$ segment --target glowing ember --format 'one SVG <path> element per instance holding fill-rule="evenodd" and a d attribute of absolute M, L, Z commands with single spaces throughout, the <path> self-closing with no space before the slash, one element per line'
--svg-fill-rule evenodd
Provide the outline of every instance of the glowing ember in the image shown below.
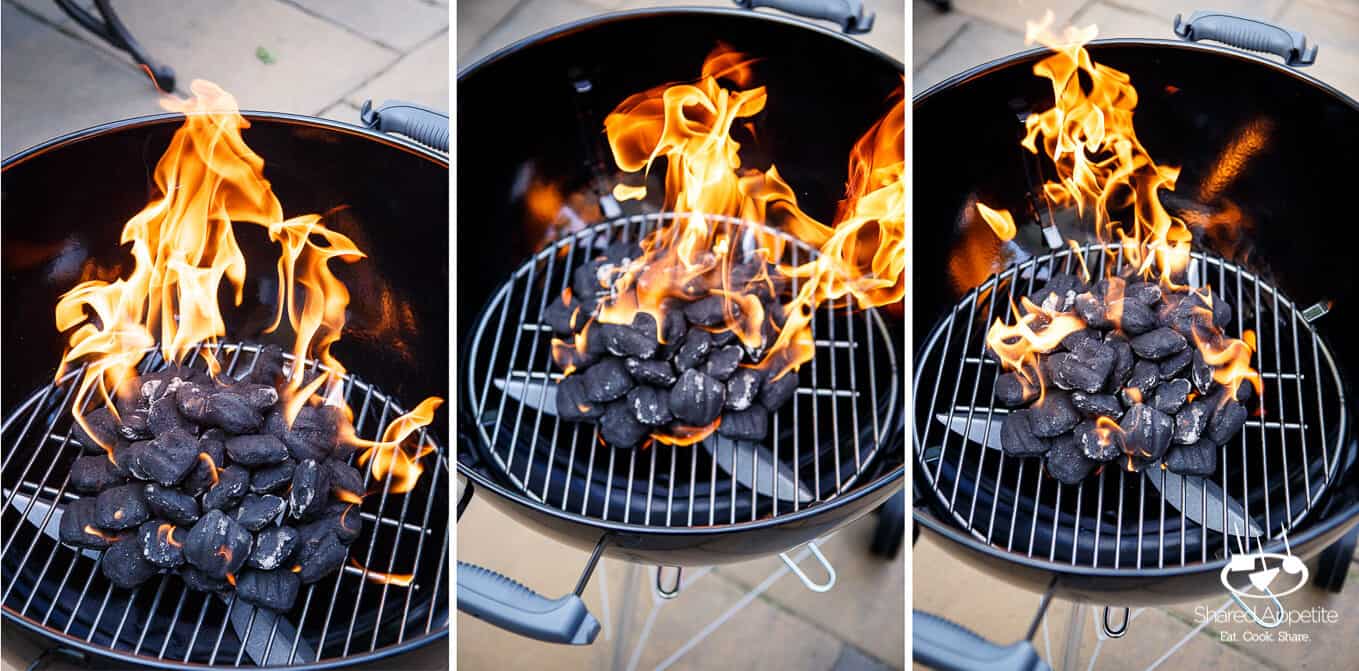
<path fill-rule="evenodd" d="M 355 560 L 351 558 L 349 563 L 356 568 L 364 572 L 364 574 L 369 581 L 380 584 L 389 584 L 403 587 L 407 587 L 411 585 L 414 579 L 413 574 L 391 574 L 379 572 L 371 569 L 366 569 Z"/>

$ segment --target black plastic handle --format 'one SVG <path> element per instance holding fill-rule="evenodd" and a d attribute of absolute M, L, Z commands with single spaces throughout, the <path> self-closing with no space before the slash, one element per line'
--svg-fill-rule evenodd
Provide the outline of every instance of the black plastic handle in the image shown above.
<path fill-rule="evenodd" d="M 1216 11 L 1195 11 L 1186 22 L 1179 15 L 1175 15 L 1174 30 L 1179 37 L 1189 41 L 1210 40 L 1245 50 L 1277 55 L 1284 59 L 1285 64 L 1294 67 L 1310 65 L 1315 62 L 1318 46 L 1314 44 L 1309 45 L 1305 35 L 1262 20 Z"/>
<path fill-rule="evenodd" d="M 963 627 L 940 617 L 917 610 L 912 612 L 914 661 L 942 671 L 1051 671 L 1051 667 L 1040 658 L 1032 643 L 1027 640 L 1004 646 L 994 643 Z"/>
<path fill-rule="evenodd" d="M 733 0 L 737 5 L 752 10 L 758 7 L 766 7 L 806 18 L 831 21 L 838 25 L 845 34 L 860 34 L 867 33 L 872 29 L 875 17 L 874 12 L 866 12 L 862 0 Z"/>
<path fill-rule="evenodd" d="M 483 567 L 459 561 L 457 565 L 457 609 L 498 627 L 527 637 L 546 642 L 577 645 L 589 645 L 594 641 L 600 630 L 600 623 L 588 610 L 580 596 L 574 593 L 555 599 L 550 599 L 503 575 Z"/>
<path fill-rule="evenodd" d="M 388 100 L 374 110 L 371 99 L 363 103 L 360 113 L 360 119 L 365 127 L 387 133 L 396 133 L 410 138 L 433 149 L 446 153 L 449 149 L 449 119 L 447 115 L 413 103 Z"/>

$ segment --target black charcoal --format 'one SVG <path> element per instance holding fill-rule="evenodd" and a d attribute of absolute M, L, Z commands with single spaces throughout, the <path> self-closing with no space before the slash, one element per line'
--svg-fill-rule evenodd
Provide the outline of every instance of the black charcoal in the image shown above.
<path fill-rule="evenodd" d="M 151 405 L 148 417 L 148 425 L 153 436 L 159 437 L 173 431 L 190 434 L 196 434 L 200 428 L 190 418 L 181 413 L 174 397 L 167 395 Z"/>
<path fill-rule="evenodd" d="M 712 343 L 717 347 L 723 347 L 735 341 L 736 339 L 736 333 L 730 330 L 725 329 L 711 333 Z"/>
<path fill-rule="evenodd" d="M 597 259 L 587 262 L 576 268 L 572 276 L 572 285 L 573 295 L 582 298 L 590 298 L 600 293 L 604 286 L 600 283 L 599 271 L 605 262 Z"/>
<path fill-rule="evenodd" d="M 213 577 L 187 563 L 179 567 L 178 574 L 187 586 L 195 590 L 206 592 L 218 592 L 227 591 L 231 586 L 224 578 L 220 579 Z"/>
<path fill-rule="evenodd" d="M 112 447 L 119 436 L 118 422 L 107 407 L 102 407 L 85 414 L 82 418 L 84 422 L 89 428 L 88 433 L 79 420 L 71 423 L 71 439 L 78 443 L 92 453 L 96 451 L 102 452 L 104 447 Z"/>
<path fill-rule="evenodd" d="M 1213 404 L 1208 398 L 1199 397 L 1185 404 L 1175 415 L 1175 429 L 1172 441 L 1177 444 L 1184 445 L 1190 445 L 1198 442 L 1206 430 L 1212 416 Z"/>
<path fill-rule="evenodd" d="M 561 371 L 586 369 L 600 359 L 600 354 L 578 351 L 572 341 L 562 341 L 554 339 L 552 343 L 551 355 L 553 363 Z"/>
<path fill-rule="evenodd" d="M 153 480 L 166 487 L 173 486 L 181 482 L 198 463 L 199 443 L 197 438 L 176 427 L 162 433 L 153 441 L 153 445 L 140 455 L 138 462 L 141 470 Z"/>
<path fill-rule="evenodd" d="M 726 382 L 726 394 L 725 407 L 731 410 L 741 411 L 751 407 L 759 394 L 763 373 L 757 370 L 749 368 L 738 368 Z"/>
<path fill-rule="evenodd" d="M 605 250 L 604 255 L 608 261 L 617 265 L 621 265 L 633 260 L 640 259 L 642 252 L 641 247 L 634 242 L 620 241 L 612 242 Z"/>
<path fill-rule="evenodd" d="M 133 535 L 116 542 L 104 552 L 100 564 L 102 573 L 118 588 L 131 589 L 147 581 L 158 572 L 157 567 L 146 560 L 142 555 L 138 540 Z"/>
<path fill-rule="evenodd" d="M 657 426 L 669 423 L 673 418 L 669 406 L 669 391 L 643 385 L 635 387 L 626 395 L 626 402 L 634 417 L 639 423 L 649 426 Z"/>
<path fill-rule="evenodd" d="M 1207 427 L 1207 436 L 1217 445 L 1224 445 L 1238 434 L 1247 419 L 1248 412 L 1243 405 L 1234 400 L 1227 400 L 1224 404 L 1214 396 L 1215 408 Z"/>
<path fill-rule="evenodd" d="M 1169 471 L 1184 475 L 1209 476 L 1217 470 L 1217 459 L 1218 447 L 1209 438 L 1204 438 L 1191 445 L 1180 445 L 1172 448 L 1165 460 L 1165 464 Z"/>
<path fill-rule="evenodd" d="M 1190 382 L 1182 378 L 1176 378 L 1165 382 L 1158 386 L 1152 396 L 1151 405 L 1159 411 L 1171 415 L 1178 413 L 1186 401 L 1191 388 Z"/>
<path fill-rule="evenodd" d="M 184 529 L 177 527 L 165 520 L 150 520 L 139 527 L 137 536 L 143 559 L 160 568 L 174 568 L 184 563 L 183 544 L 188 532 Z"/>
<path fill-rule="evenodd" d="M 762 441 L 767 437 L 769 420 L 768 413 L 763 406 L 756 405 L 742 411 L 733 411 L 725 413 L 717 430 L 720 436 L 741 440 Z"/>
<path fill-rule="evenodd" d="M 639 421 L 626 400 L 620 400 L 609 404 L 599 422 L 599 433 L 602 439 L 611 446 L 619 448 L 631 448 L 636 446 L 649 435 L 651 428 Z"/>
<path fill-rule="evenodd" d="M 1057 272 L 1053 274 L 1046 285 L 1040 290 L 1030 297 L 1033 302 L 1049 311 L 1069 311 L 1075 302 L 1076 295 L 1085 291 L 1084 283 L 1074 274 Z"/>
<path fill-rule="evenodd" d="M 543 322 L 549 326 L 553 332 L 559 335 L 568 335 L 574 332 L 572 318 L 580 308 L 580 304 L 574 301 L 566 302 L 559 296 L 546 307 L 543 314 Z"/>
<path fill-rule="evenodd" d="M 689 304 L 684 309 L 684 314 L 687 321 L 691 324 L 700 324 L 706 326 L 717 326 L 725 323 L 724 310 L 725 297 L 721 295 L 713 294 Z M 730 307 L 733 313 L 739 318 L 740 313 L 739 304 L 733 302 Z"/>
<path fill-rule="evenodd" d="M 251 532 L 259 531 L 271 522 L 278 520 L 288 505 L 280 496 L 268 495 L 246 494 L 235 511 L 234 517 L 239 524 Z"/>
<path fill-rule="evenodd" d="M 590 326 L 587 338 L 587 346 L 590 352 L 598 354 L 608 353 L 621 357 L 651 358 L 659 345 L 655 337 L 626 325 L 596 322 Z"/>
<path fill-rule="evenodd" d="M 1124 409 L 1122 405 L 1113 394 L 1092 394 L 1076 391 L 1071 394 L 1072 406 L 1086 416 L 1092 418 L 1103 416 L 1109 417 L 1116 420 L 1122 416 Z"/>
<path fill-rule="evenodd" d="M 292 479 L 296 463 L 291 459 L 285 459 L 284 461 L 273 465 L 258 468 L 251 473 L 250 484 L 250 491 L 259 494 L 276 494 L 285 490 Z"/>
<path fill-rule="evenodd" d="M 1114 324 L 1109 318 L 1107 308 L 1104 297 L 1093 292 L 1086 292 L 1078 295 L 1074 303 L 1074 311 L 1090 328 L 1105 330 L 1112 328 Z"/>
<path fill-rule="evenodd" d="M 154 484 L 148 484 L 143 487 L 143 495 L 150 509 L 156 516 L 178 525 L 192 525 L 200 516 L 200 509 L 198 501 L 195 497 L 174 488 L 164 487 Z"/>
<path fill-rule="evenodd" d="M 342 543 L 331 533 L 325 533 L 314 539 L 305 539 L 294 553 L 294 562 L 301 568 L 297 574 L 303 584 L 312 584 L 342 568 L 348 556 L 348 547 Z"/>
<path fill-rule="evenodd" d="M 1147 460 L 1156 460 L 1161 458 L 1170 444 L 1174 428 L 1174 423 L 1171 417 L 1146 404 L 1134 404 L 1126 413 L 1120 423 L 1124 436 L 1124 446 L 1127 453 Z"/>
<path fill-rule="evenodd" d="M 147 440 L 153 437 L 149 424 L 149 418 L 147 410 L 136 410 L 120 415 L 121 422 L 117 430 L 120 436 L 129 441 L 136 441 Z"/>
<path fill-rule="evenodd" d="M 664 345 L 676 347 L 683 339 L 688 329 L 688 323 L 683 313 L 683 303 L 676 303 L 666 309 L 663 319 L 663 336 Z"/>
<path fill-rule="evenodd" d="M 355 505 L 337 501 L 331 501 L 327 506 L 321 519 L 303 526 L 308 529 L 302 532 L 303 537 L 309 537 L 315 534 L 327 531 L 334 534 L 342 543 L 348 544 L 356 540 L 361 531 L 362 520 Z"/>
<path fill-rule="evenodd" d="M 353 502 L 361 500 L 365 493 L 364 486 L 364 477 L 357 469 L 342 461 L 331 459 L 324 464 L 330 472 L 331 493 L 337 500 Z"/>
<path fill-rule="evenodd" d="M 223 509 L 231 508 L 238 504 L 249 488 L 250 478 L 250 472 L 240 465 L 235 464 L 218 470 L 218 482 L 207 491 L 202 500 L 202 510 Z"/>
<path fill-rule="evenodd" d="M 1076 443 L 1075 438 L 1070 434 L 1053 439 L 1051 449 L 1046 453 L 1045 460 L 1046 471 L 1054 478 L 1065 484 L 1074 484 L 1078 483 L 1088 476 L 1098 463 L 1088 457 Z"/>
<path fill-rule="evenodd" d="M 1081 329 L 1070 333 L 1061 340 L 1061 346 L 1069 352 L 1076 353 L 1086 350 L 1093 345 L 1097 345 L 1102 344 L 1103 339 L 1101 333 L 1092 329 Z"/>
<path fill-rule="evenodd" d="M 798 387 L 798 374 L 794 371 L 789 371 L 775 379 L 771 379 L 767 376 L 759 395 L 759 401 L 769 412 L 775 412 L 789 401 L 794 395 Z M 772 369 L 768 375 L 774 375 Z"/>
<path fill-rule="evenodd" d="M 257 467 L 280 463 L 289 458 L 290 453 L 284 442 L 272 435 L 264 434 L 252 434 L 229 437 L 225 442 L 225 448 L 232 461 L 248 467 Z"/>
<path fill-rule="evenodd" d="M 635 358 L 629 358 L 625 360 L 625 369 L 633 379 L 642 384 L 668 388 L 673 385 L 677 378 L 672 366 L 668 361 L 656 360 L 646 360 Z"/>
<path fill-rule="evenodd" d="M 597 403 L 609 402 L 623 397 L 634 385 L 633 380 L 628 374 L 622 360 L 617 358 L 606 357 L 580 374 L 583 380 L 586 398 Z"/>
<path fill-rule="evenodd" d="M 1130 342 L 1133 351 L 1142 359 L 1161 360 L 1179 352 L 1187 347 L 1187 341 L 1181 334 L 1169 328 L 1162 327 L 1132 338 Z"/>
<path fill-rule="evenodd" d="M 555 401 L 558 415 L 564 421 L 578 422 L 597 418 L 603 415 L 605 407 L 605 403 L 597 403 L 588 398 L 583 374 L 576 373 L 561 379 L 557 384 Z"/>
<path fill-rule="evenodd" d="M 1124 387 L 1124 399 L 1126 404 L 1131 405 L 1150 398 L 1151 394 L 1160 382 L 1158 366 L 1153 362 L 1147 361 L 1137 361 Z"/>
<path fill-rule="evenodd" d="M 333 455 L 337 447 L 338 428 L 342 418 L 339 410 L 333 406 L 326 405 L 318 406 L 307 405 L 300 409 L 290 429 L 281 412 L 273 412 L 266 419 L 264 432 L 282 441 L 286 447 L 289 455 L 296 461 L 307 459 L 321 460 Z"/>
<path fill-rule="evenodd" d="M 1190 379 L 1199 394 L 1204 395 L 1213 391 L 1215 385 L 1214 368 L 1205 361 L 1201 352 L 1195 349 L 1192 354 L 1190 369 Z"/>
<path fill-rule="evenodd" d="M 1119 313 L 1118 323 L 1122 331 L 1133 336 L 1138 336 L 1154 330 L 1158 325 L 1156 312 L 1145 304 L 1135 301 L 1125 299 L 1115 308 L 1115 312 L 1121 309 Z"/>
<path fill-rule="evenodd" d="M 288 502 L 289 514 L 294 518 L 307 518 L 324 510 L 330 490 L 329 469 L 314 460 L 305 460 L 298 463 L 294 471 Z"/>
<path fill-rule="evenodd" d="M 1126 337 L 1116 332 L 1111 332 L 1106 338 L 1105 343 L 1115 354 L 1115 363 L 1106 384 L 1105 391 L 1111 393 L 1119 391 L 1131 376 L 1137 360 Z"/>
<path fill-rule="evenodd" d="M 1159 363 L 1158 368 L 1161 379 L 1166 380 L 1179 376 L 1191 362 L 1195 351 L 1187 348 L 1163 360 Z"/>
<path fill-rule="evenodd" d="M 59 537 L 61 542 L 74 546 L 93 549 L 103 549 L 108 547 L 115 534 L 97 528 L 96 519 L 96 499 L 87 497 L 70 502 L 65 507 L 59 527 Z"/>
<path fill-rule="evenodd" d="M 1124 295 L 1125 299 L 1138 302 L 1148 306 L 1154 305 L 1162 299 L 1162 289 L 1157 283 L 1141 281 L 1126 284 L 1124 291 Z"/>
<path fill-rule="evenodd" d="M 254 433 L 262 429 L 264 420 L 257 409 L 244 397 L 238 394 L 226 391 L 217 391 L 206 396 L 206 411 L 202 417 L 194 419 L 206 426 L 218 427 L 232 434 L 241 434 Z"/>
<path fill-rule="evenodd" d="M 264 608 L 280 612 L 290 610 L 295 602 L 300 585 L 300 577 L 287 569 L 281 568 L 268 571 L 249 569 L 243 571 L 236 581 L 236 592 L 242 601 Z"/>
<path fill-rule="evenodd" d="M 1001 429 L 1001 440 L 1002 448 L 1007 455 L 1019 457 L 1036 456 L 1046 453 L 1050 447 L 1049 441 L 1036 435 L 1033 431 L 1030 420 L 1031 411 L 1026 409 L 1012 412 L 1005 417 Z"/>
<path fill-rule="evenodd" d="M 106 488 L 121 484 L 126 481 L 125 475 L 111 462 L 106 454 L 101 453 L 83 456 L 75 458 L 70 471 L 70 487 L 77 492 L 90 493 L 96 493 Z"/>
<path fill-rule="evenodd" d="M 247 405 L 257 412 L 266 411 L 273 407 L 279 400 L 279 395 L 276 388 L 272 385 L 247 382 L 238 382 L 230 386 L 229 391 L 243 399 Z M 257 428 L 251 430 L 258 430 Z"/>
<path fill-rule="evenodd" d="M 270 570 L 284 566 L 285 562 L 291 557 L 298 544 L 299 538 L 298 531 L 291 527 L 283 526 L 267 528 L 259 532 L 256 536 L 254 547 L 247 561 L 248 565 L 261 570 Z"/>
<path fill-rule="evenodd" d="M 994 388 L 995 399 L 1004 406 L 1013 408 L 1025 405 L 1037 398 L 1039 391 L 1036 385 L 1031 385 L 1022 378 L 1014 371 L 1002 374 L 997 378 Z"/>
<path fill-rule="evenodd" d="M 1047 358 L 1053 381 L 1058 387 L 1068 390 L 1080 390 L 1089 393 L 1097 393 L 1104 387 L 1106 379 L 1114 367 L 1116 355 L 1111 348 L 1107 348 L 1101 343 L 1088 341 L 1079 345 L 1077 351 L 1069 353 L 1063 352 L 1051 354 Z"/>
<path fill-rule="evenodd" d="M 1112 427 L 1106 428 L 1100 427 L 1096 420 L 1085 420 L 1075 428 L 1073 433 L 1077 444 L 1085 456 L 1095 461 L 1102 462 L 1112 461 L 1124 453 L 1121 437 L 1118 431 Z"/>
<path fill-rule="evenodd" d="M 252 546 L 252 535 L 223 511 L 210 510 L 192 527 L 184 544 L 183 552 L 187 561 L 212 578 L 222 579 L 228 574 L 235 574 L 248 557 Z"/>
<path fill-rule="evenodd" d="M 156 446 L 152 439 L 132 442 L 120 441 L 114 446 L 114 456 L 119 470 L 141 480 L 152 480 L 153 478 L 145 469 L 142 464 L 143 457 Z"/>
<path fill-rule="evenodd" d="M 1051 438 L 1070 430 L 1080 421 L 1081 416 L 1072 405 L 1070 395 L 1063 391 L 1048 390 L 1046 394 L 1028 410 L 1030 424 L 1035 435 L 1041 438 Z"/>
<path fill-rule="evenodd" d="M 703 367 L 703 372 L 714 379 L 725 382 L 737 369 L 741 360 L 742 350 L 739 345 L 728 345 L 710 353 Z"/>
<path fill-rule="evenodd" d="M 685 371 L 670 392 L 669 403 L 670 409 L 675 418 L 687 424 L 698 426 L 705 426 L 717 419 L 725 402 L 725 388 L 720 382 L 696 370 L 690 369 Z"/>
<path fill-rule="evenodd" d="M 690 328 L 685 335 L 673 360 L 675 367 L 681 371 L 691 369 L 703 363 L 712 347 L 711 337 L 709 333 L 697 328 Z"/>
<path fill-rule="evenodd" d="M 250 382 L 261 384 L 273 385 L 283 375 L 282 368 L 284 362 L 283 349 L 278 345 L 272 344 L 261 348 L 245 379 Z"/>
<path fill-rule="evenodd" d="M 103 529 L 120 530 L 136 527 L 150 518 L 150 510 L 143 493 L 143 485 L 139 483 L 131 483 L 103 490 L 96 498 L 95 517 L 95 525 Z"/>

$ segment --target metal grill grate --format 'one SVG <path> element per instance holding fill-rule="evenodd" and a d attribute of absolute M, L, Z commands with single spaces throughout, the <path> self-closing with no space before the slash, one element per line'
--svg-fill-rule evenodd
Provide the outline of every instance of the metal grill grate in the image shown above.
<path fill-rule="evenodd" d="M 533 256 L 498 290 L 477 320 L 470 345 L 465 400 L 486 456 L 527 496 L 570 513 L 627 524 L 651 526 L 711 526 L 767 518 L 817 505 L 847 491 L 876 458 L 883 433 L 893 426 L 900 398 L 895 346 L 878 310 L 820 309 L 812 321 L 817 353 L 798 373 L 800 384 L 792 402 L 772 415 L 770 436 L 749 463 L 734 458 L 735 468 L 720 467 L 713 437 L 698 446 L 618 450 L 602 446 L 595 425 L 565 422 L 502 391 L 507 380 L 560 380 L 550 357 L 551 328 L 542 323 L 544 309 L 570 282 L 571 272 L 613 241 L 636 241 L 674 216 L 669 213 L 634 216 L 598 224 L 559 240 Z M 810 259 L 816 251 L 785 234 L 777 233 L 789 241 L 783 262 L 796 264 Z M 733 240 L 741 240 L 749 223 L 726 217 L 708 217 Z M 773 483 L 761 493 L 758 482 Z"/>
<path fill-rule="evenodd" d="M 55 384 L 37 391 L 6 417 L 3 425 L 4 545 L 0 552 L 4 567 L 3 602 L 6 615 L 63 643 L 142 663 L 220 665 L 334 665 L 337 660 L 357 661 L 444 634 L 448 625 L 446 562 L 449 550 L 447 457 L 441 445 L 422 430 L 419 438 L 437 447 L 425 460 L 426 470 L 416 487 L 406 494 L 391 494 L 389 480 L 379 487 L 368 468 L 363 471 L 368 494 L 361 508 L 362 532 L 350 549 L 351 564 L 335 576 L 304 587 L 293 610 L 281 615 L 228 598 L 188 590 L 177 576 L 163 575 L 131 591 L 114 588 L 99 571 L 96 552 L 63 546 L 43 532 L 53 522 L 52 508 L 79 498 L 67 490 L 69 467 L 82 448 L 68 439 L 74 384 L 83 369 L 69 372 Z M 359 436 L 377 440 L 389 421 L 406 412 L 394 399 L 354 376 L 343 377 L 343 395 L 355 412 L 354 425 Z M 228 374 L 254 365 L 258 345 L 219 345 L 219 358 Z M 376 582 L 370 572 L 415 575 L 409 587 Z M 142 361 L 142 373 L 163 367 L 163 360 L 153 351 Z"/>
<path fill-rule="evenodd" d="M 1074 487 L 1046 477 L 1039 460 L 1009 457 L 950 429 L 959 421 L 988 423 L 1008 412 L 993 402 L 993 386 L 1002 368 L 985 353 L 985 330 L 996 317 L 1014 323 L 1009 306 L 1055 271 L 1079 271 L 1075 250 L 1064 249 L 1014 265 L 972 290 L 932 330 L 919 358 L 916 380 L 915 446 L 920 466 L 939 507 L 982 542 L 1027 556 L 1070 565 L 1133 570 L 1207 562 L 1279 536 L 1303 521 L 1331 482 L 1348 424 L 1339 372 L 1331 354 L 1295 305 L 1261 278 L 1225 260 L 1195 252 L 1189 268 L 1190 285 L 1209 285 L 1235 308 L 1235 323 L 1226 330 L 1237 335 L 1251 328 L 1258 337 L 1252 366 L 1263 375 L 1263 415 L 1251 416 L 1236 443 L 1220 447 L 1218 472 L 1208 477 L 1183 477 L 1161 470 L 1144 475 L 1109 466 Z M 1104 245 L 1088 245 L 1078 250 L 1093 275 L 1103 274 L 1107 257 Z"/>

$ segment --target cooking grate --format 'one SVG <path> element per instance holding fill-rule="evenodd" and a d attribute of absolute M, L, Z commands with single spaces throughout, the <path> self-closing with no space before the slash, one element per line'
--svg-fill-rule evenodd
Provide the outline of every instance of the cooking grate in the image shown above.
<path fill-rule="evenodd" d="M 507 381 L 540 381 L 530 389 L 544 389 L 541 381 L 561 379 L 550 358 L 552 331 L 543 321 L 544 308 L 569 284 L 572 271 L 616 240 L 635 241 L 674 217 L 672 213 L 635 215 L 599 224 L 563 237 L 534 255 L 493 295 L 472 331 L 465 399 L 485 456 L 527 496 L 566 512 L 624 524 L 685 527 L 740 523 L 789 513 L 825 502 L 848 490 L 875 460 L 883 434 L 892 430 L 900 398 L 896 350 L 879 310 L 821 309 L 811 322 L 818 354 L 798 371 L 800 386 L 790 404 L 772 415 L 770 436 L 753 458 L 729 460 L 736 467 L 719 467 L 717 440 L 709 438 L 706 445 L 619 450 L 602 445 L 595 425 L 563 422 L 532 404 L 532 390 L 521 401 L 504 391 Z M 708 217 L 732 240 L 753 240 L 744 221 L 725 217 Z M 788 235 L 776 232 L 789 242 L 782 262 L 796 264 L 814 257 L 815 250 Z"/>
<path fill-rule="evenodd" d="M 1194 252 L 1188 273 L 1191 286 L 1210 285 L 1235 308 L 1234 336 L 1252 328 L 1258 339 L 1252 365 L 1264 378 L 1263 415 L 1253 414 L 1235 442 L 1220 448 L 1218 471 L 1212 476 L 1182 477 L 1161 469 L 1144 475 L 1109 466 L 1074 487 L 1046 477 L 1038 460 L 1012 458 L 981 443 L 993 440 L 987 432 L 980 443 L 949 427 L 989 423 L 1007 412 L 993 403 L 993 385 L 1002 368 L 985 354 L 985 330 L 996 317 L 1013 323 L 1010 305 L 1055 271 L 1079 271 L 1077 252 L 1094 275 L 1102 274 L 1106 265 L 1105 246 L 1096 244 L 1031 258 L 1000 272 L 967 294 L 932 330 L 919 357 L 916 380 L 915 446 L 924 481 L 932 489 L 936 506 L 985 543 L 1030 557 L 1069 565 L 1133 570 L 1203 563 L 1281 535 L 1304 520 L 1331 482 L 1348 425 L 1342 381 L 1330 351 L 1298 308 L 1265 280 L 1224 259 Z"/>
<path fill-rule="evenodd" d="M 424 461 L 426 471 L 415 488 L 405 495 L 390 493 L 390 479 L 379 488 L 368 468 L 364 475 L 368 493 L 361 509 L 362 533 L 350 548 L 351 564 L 334 576 L 304 587 L 293 610 L 280 616 L 237 600 L 188 590 L 177 576 L 163 575 L 131 591 L 114 588 L 98 570 L 98 553 L 62 545 L 43 531 L 56 526 L 51 503 L 62 505 L 79 497 L 67 490 L 69 467 L 82 448 L 68 439 L 73 392 L 80 369 L 69 372 L 54 384 L 36 391 L 3 420 L 3 549 L 3 613 L 24 625 L 68 645 L 155 666 L 198 665 L 335 665 L 381 656 L 445 634 L 448 626 L 447 578 L 444 571 L 449 550 L 447 461 L 443 448 L 422 429 L 419 438 L 437 447 Z M 357 435 L 376 440 L 391 420 L 405 412 L 396 400 L 350 374 L 344 376 L 342 392 L 354 411 Z M 228 374 L 253 366 L 260 346 L 227 344 L 216 346 Z M 409 587 L 379 582 L 373 573 L 414 575 Z M 150 352 L 142 362 L 142 373 L 164 367 L 158 352 Z"/>

